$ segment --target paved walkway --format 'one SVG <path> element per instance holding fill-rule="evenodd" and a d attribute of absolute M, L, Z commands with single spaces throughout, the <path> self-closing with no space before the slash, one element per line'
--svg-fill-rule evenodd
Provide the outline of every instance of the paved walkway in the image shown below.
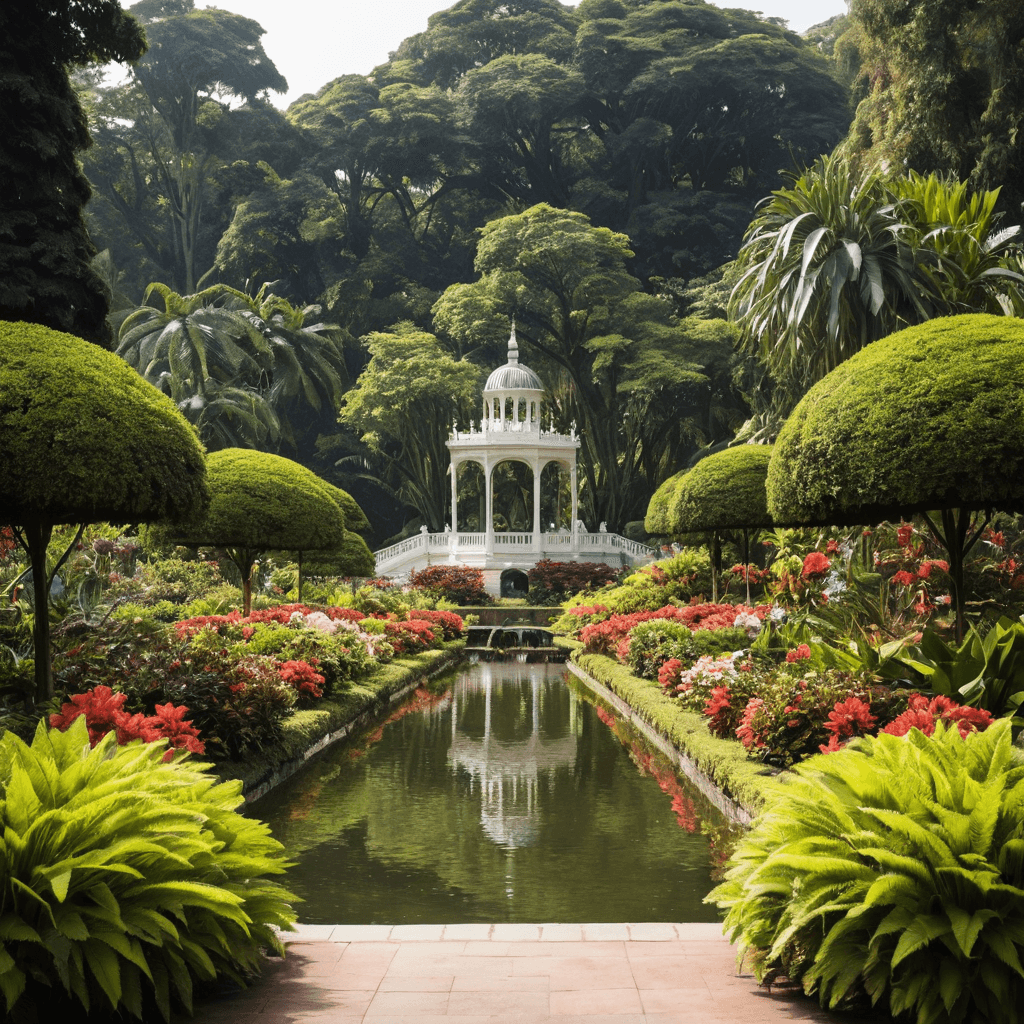
<path fill-rule="evenodd" d="M 888 1015 L 830 1015 L 797 992 L 760 989 L 747 969 L 737 973 L 735 953 L 717 924 L 600 924 L 584 925 L 464 924 L 443 926 L 305 926 L 289 937 L 287 958 L 268 960 L 261 980 L 247 991 L 206 999 L 196 1004 L 195 1021 L 207 1024 L 473 1024 L 770 1024 L 785 1021 L 880 1024 Z"/>

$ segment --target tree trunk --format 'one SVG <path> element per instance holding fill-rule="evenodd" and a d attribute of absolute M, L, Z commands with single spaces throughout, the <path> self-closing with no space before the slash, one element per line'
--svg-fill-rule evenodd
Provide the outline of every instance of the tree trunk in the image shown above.
<path fill-rule="evenodd" d="M 48 598 L 49 582 L 46 563 L 47 548 L 52 534 L 52 523 L 34 522 L 23 527 L 33 578 L 33 599 L 34 607 L 33 640 L 35 663 L 35 699 L 38 704 L 51 699 L 54 693 L 50 645 L 50 631 Z"/>

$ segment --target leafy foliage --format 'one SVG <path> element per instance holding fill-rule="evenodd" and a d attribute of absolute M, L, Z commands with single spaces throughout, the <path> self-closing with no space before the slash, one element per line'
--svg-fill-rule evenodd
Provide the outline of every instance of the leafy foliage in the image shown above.
<path fill-rule="evenodd" d="M 896 1014 L 911 1012 L 921 1024 L 948 1024 L 971 1020 L 1017 1020 L 1024 972 L 1019 959 L 1024 898 L 1024 770 L 1011 745 L 1008 721 L 962 738 L 957 728 L 938 726 L 931 738 L 914 729 L 905 737 L 864 737 L 842 751 L 802 763 L 731 855 L 725 881 L 707 897 L 726 912 L 726 928 L 743 949 L 754 949 L 757 974 L 765 980 L 785 973 L 833 1009 L 865 996 Z"/>
<path fill-rule="evenodd" d="M 3 788 L 4 919 L 0 981 L 8 1012 L 28 1001 L 66 996 L 86 1010 L 105 1007 L 143 1020 L 153 1004 L 168 1021 L 173 1001 L 191 1009 L 194 982 L 227 978 L 242 984 L 259 969 L 262 946 L 284 952 L 274 927 L 288 927 L 294 921 L 286 890 L 264 877 L 284 871 L 283 851 L 264 825 L 237 812 L 241 782 L 220 783 L 184 760 L 163 761 L 162 744 L 118 746 L 110 734 L 91 749 L 84 716 L 62 733 L 40 724 L 30 747 L 8 732 L 0 741 L 0 782 Z"/>
<path fill-rule="evenodd" d="M 459 605 L 476 605 L 490 603 L 490 597 L 484 588 L 484 578 L 482 570 L 470 567 L 438 565 L 414 572 L 411 578 L 413 588 L 422 589 Z"/>
<path fill-rule="evenodd" d="M 547 559 L 541 559 L 528 571 L 530 600 L 539 603 L 554 603 L 563 599 L 569 594 L 597 590 L 615 581 L 619 575 L 619 570 L 603 563 L 577 562 L 557 562 Z"/>

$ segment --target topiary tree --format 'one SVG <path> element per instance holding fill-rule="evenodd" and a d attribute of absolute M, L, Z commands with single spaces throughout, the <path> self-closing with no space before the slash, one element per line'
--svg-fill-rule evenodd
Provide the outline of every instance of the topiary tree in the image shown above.
<path fill-rule="evenodd" d="M 747 444 L 726 449 L 708 456 L 696 464 L 679 483 L 671 497 L 665 516 L 670 533 L 711 532 L 715 537 L 714 547 L 717 554 L 719 531 L 741 529 L 744 543 L 743 553 L 744 565 L 749 563 L 749 530 L 773 526 L 773 521 L 768 511 L 765 483 L 772 451 L 771 446 Z M 713 599 L 717 601 L 717 579 L 713 573 Z M 748 578 L 746 596 L 749 605 L 750 593 Z"/>
<path fill-rule="evenodd" d="M 828 374 L 806 394 L 785 424 L 774 447 L 767 479 L 768 510 L 776 522 L 791 524 L 870 524 L 919 514 L 948 553 L 957 638 L 963 637 L 964 615 L 963 558 L 977 541 L 994 510 L 1021 510 L 1024 497 L 1024 321 L 981 313 L 932 320 L 875 342 Z"/>
<path fill-rule="evenodd" d="M 45 557 L 54 526 L 94 522 L 137 523 L 164 519 L 173 521 L 200 514 L 208 499 L 204 453 L 197 436 L 172 403 L 113 354 L 79 338 L 38 325 L 0 321 L 0 518 L 12 527 L 28 554 L 33 578 L 36 700 L 45 700 L 53 695 L 49 634 L 48 597 L 51 580 L 67 553 L 48 571 Z"/>
<path fill-rule="evenodd" d="M 305 570 L 309 575 L 318 576 L 368 577 L 375 575 L 375 561 L 373 553 L 361 536 L 346 529 L 343 545 L 336 551 L 306 563 Z"/>
<path fill-rule="evenodd" d="M 645 530 L 652 535 L 665 535 L 673 532 L 669 529 L 667 516 L 669 507 L 679 486 L 687 471 L 683 470 L 670 477 L 661 484 L 650 499 L 644 522 Z"/>
<path fill-rule="evenodd" d="M 340 548 L 345 542 L 345 518 L 331 488 L 307 468 L 280 456 L 246 449 L 229 448 L 210 454 L 207 463 L 211 501 L 205 514 L 159 533 L 166 539 L 191 546 L 208 545 L 224 548 L 240 572 L 243 586 L 243 611 L 247 616 L 251 609 L 251 576 L 254 565 L 262 554 L 270 550 L 307 551 L 325 551 Z"/>

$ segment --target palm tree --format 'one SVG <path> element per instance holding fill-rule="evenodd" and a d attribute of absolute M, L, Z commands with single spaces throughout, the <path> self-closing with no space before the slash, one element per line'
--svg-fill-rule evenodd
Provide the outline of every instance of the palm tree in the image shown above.
<path fill-rule="evenodd" d="M 730 313 L 742 328 L 742 349 L 756 356 L 769 378 L 760 410 L 762 431 L 769 438 L 808 387 L 864 346 L 899 329 L 937 316 L 960 312 L 1000 312 L 1013 315 L 1024 309 L 1024 278 L 1020 273 L 1019 228 L 995 229 L 997 192 L 971 194 L 954 178 L 916 175 L 888 177 L 876 169 L 858 180 L 843 157 L 826 156 L 763 203 L 749 230 L 738 260 L 740 276 L 730 298 Z"/>
<path fill-rule="evenodd" d="M 322 323 L 306 324 L 307 316 L 320 312 L 316 306 L 298 309 L 263 286 L 255 297 L 221 284 L 185 297 L 156 282 L 148 287 L 144 303 L 155 294 L 162 298 L 164 310 L 144 304 L 125 319 L 119 331 L 117 353 L 151 383 L 172 398 L 197 429 L 208 448 L 245 447 L 276 450 L 282 441 L 297 448 L 300 422 L 313 409 L 315 413 L 339 407 L 346 373 L 339 329 Z"/>
<path fill-rule="evenodd" d="M 810 385 L 862 347 L 904 325 L 932 315 L 914 258 L 913 230 L 901 220 L 886 189 L 884 176 L 877 171 L 856 182 L 846 161 L 829 155 L 763 202 L 748 232 L 738 260 L 742 274 L 730 298 L 730 313 L 743 329 L 743 349 L 758 356 L 777 384 L 776 402 L 790 407 Z"/>

